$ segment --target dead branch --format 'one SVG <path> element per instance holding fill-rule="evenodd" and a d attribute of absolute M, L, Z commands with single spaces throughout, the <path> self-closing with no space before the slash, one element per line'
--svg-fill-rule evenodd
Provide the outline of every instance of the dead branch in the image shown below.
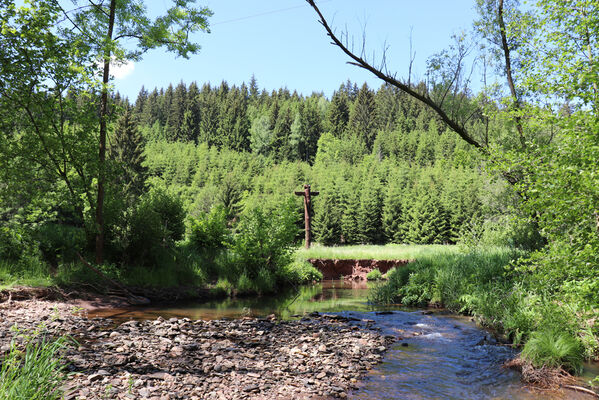
<path fill-rule="evenodd" d="M 355 54 L 337 37 L 329 25 L 327 21 L 313 0 L 306 0 L 310 6 L 314 9 L 319 18 L 319 22 L 322 24 L 333 44 L 340 48 L 352 61 L 348 61 L 348 64 L 357 66 L 366 70 L 385 82 L 399 89 L 412 97 L 417 99 L 425 104 L 433 110 L 441 119 L 446 124 L 465 141 L 476 148 L 484 154 L 488 155 L 488 150 L 484 147 L 469 134 L 464 126 L 452 118 L 444 111 L 442 107 L 433 100 L 426 94 L 420 93 L 411 87 L 399 81 L 392 76 L 383 72 L 383 70 L 374 66 L 362 57 Z M 361 53 L 364 54 L 363 48 Z"/>

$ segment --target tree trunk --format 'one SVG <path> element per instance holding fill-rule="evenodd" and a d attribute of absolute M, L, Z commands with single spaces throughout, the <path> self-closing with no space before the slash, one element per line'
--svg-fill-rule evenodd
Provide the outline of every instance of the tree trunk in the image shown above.
<path fill-rule="evenodd" d="M 109 72 L 111 57 L 111 51 L 109 47 L 104 50 L 103 58 L 104 58 L 102 87 L 101 96 L 100 119 L 99 142 L 99 154 L 98 187 L 96 210 L 96 227 L 95 258 L 97 264 L 102 264 L 104 260 L 104 236 L 105 230 L 103 209 L 105 193 L 105 178 L 106 143 L 108 108 L 108 94 Z M 106 37 L 107 40 L 105 45 L 109 45 L 112 38 L 115 16 L 116 0 L 111 0 L 109 13 L 108 30 Z"/>

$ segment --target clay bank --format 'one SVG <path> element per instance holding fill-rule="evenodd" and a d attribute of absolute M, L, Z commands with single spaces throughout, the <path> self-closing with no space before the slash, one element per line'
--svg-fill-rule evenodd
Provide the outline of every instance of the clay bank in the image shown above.
<path fill-rule="evenodd" d="M 67 383 L 66 399 L 234 399 L 257 398 L 264 399 L 285 398 L 343 398 L 358 387 L 360 378 L 382 360 L 382 355 L 393 340 L 393 336 L 384 336 L 374 329 L 372 321 L 313 313 L 299 320 L 281 321 L 273 317 L 207 321 L 178 318 L 123 322 L 119 324 L 108 318 L 87 318 L 73 305 L 57 302 L 29 300 L 0 302 L 0 350 L 5 353 L 16 334 L 15 326 L 24 331 L 40 328 L 45 334 L 53 336 L 69 335 L 78 343 L 65 350 L 64 356 L 71 374 Z"/>
<path fill-rule="evenodd" d="M 317 258 L 307 260 L 323 274 L 323 279 L 328 280 L 335 279 L 358 280 L 365 280 L 368 273 L 377 268 L 383 275 L 392 268 L 404 266 L 414 260 L 384 260 L 362 259 L 323 259 Z"/>

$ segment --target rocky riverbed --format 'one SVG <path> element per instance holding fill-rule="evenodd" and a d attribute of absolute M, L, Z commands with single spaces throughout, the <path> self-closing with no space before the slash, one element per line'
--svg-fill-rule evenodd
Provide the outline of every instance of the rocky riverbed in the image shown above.
<path fill-rule="evenodd" d="M 395 337 L 381 335 L 369 320 L 358 320 L 314 313 L 297 320 L 281 321 L 274 318 L 200 321 L 181 319 L 118 322 L 103 318 L 86 318 L 84 310 L 69 304 L 36 300 L 0 302 L 0 351 L 5 352 L 16 333 L 15 325 L 22 330 L 40 329 L 53 336 L 70 335 L 78 343 L 66 350 L 65 357 L 70 373 L 66 386 L 66 399 L 292 399 L 346 398 L 352 390 L 359 390 L 359 381 L 373 366 L 382 361 L 382 356 Z"/>

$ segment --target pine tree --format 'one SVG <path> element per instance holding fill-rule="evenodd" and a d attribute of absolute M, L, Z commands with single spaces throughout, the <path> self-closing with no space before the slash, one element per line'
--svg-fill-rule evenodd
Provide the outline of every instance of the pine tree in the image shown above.
<path fill-rule="evenodd" d="M 376 133 L 376 106 L 373 93 L 365 83 L 358 93 L 349 117 L 348 128 L 353 135 L 360 138 L 366 145 L 368 151 L 372 150 L 372 146 L 374 142 Z"/>
<path fill-rule="evenodd" d="M 321 196 L 318 197 L 315 202 L 314 231 L 316 240 L 320 243 L 327 246 L 340 244 L 342 235 L 341 228 L 341 216 L 337 191 L 333 184 L 325 193 L 321 192 Z"/>
<path fill-rule="evenodd" d="M 131 111 L 128 107 L 125 112 L 117 121 L 114 134 L 114 140 L 110 150 L 110 158 L 116 161 L 120 167 L 117 180 L 117 184 L 121 186 L 123 192 L 128 196 L 137 197 L 143 193 L 147 174 L 147 169 L 143 164 L 145 159 L 144 152 L 145 142 L 138 129 L 136 121 L 133 120 Z"/>
<path fill-rule="evenodd" d="M 365 180 L 365 185 L 362 190 L 360 198 L 360 205 L 357 211 L 357 222 L 359 231 L 358 238 L 361 243 L 378 244 L 384 242 L 384 236 L 381 228 L 382 224 L 382 204 L 381 185 L 379 180 L 375 177 Z"/>

